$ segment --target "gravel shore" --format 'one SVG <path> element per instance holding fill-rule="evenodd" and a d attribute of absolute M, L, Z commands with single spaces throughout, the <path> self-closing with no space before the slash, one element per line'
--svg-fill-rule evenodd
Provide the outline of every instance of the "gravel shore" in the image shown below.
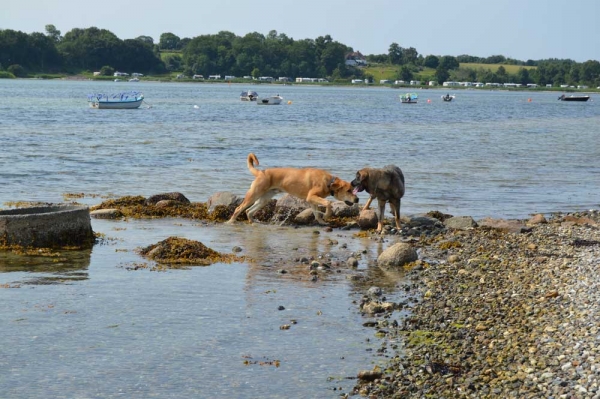
<path fill-rule="evenodd" d="M 466 229 L 439 228 L 411 242 L 421 255 L 398 288 L 407 294 L 407 301 L 395 305 L 409 311 L 407 319 L 398 312 L 377 314 L 373 325 L 382 341 L 380 352 L 388 357 L 386 368 L 360 372 L 354 394 L 373 398 L 600 398 L 600 217 L 599 210 L 572 214 L 554 214 L 547 220 L 540 215 L 528 221 L 514 221 L 510 224 L 492 227 L 484 225 Z M 391 236 L 390 241 L 407 239 L 401 236 Z"/>

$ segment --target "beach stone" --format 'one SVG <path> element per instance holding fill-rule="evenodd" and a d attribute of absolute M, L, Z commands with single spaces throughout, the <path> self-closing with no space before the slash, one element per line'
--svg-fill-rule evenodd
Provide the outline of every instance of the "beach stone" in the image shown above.
<path fill-rule="evenodd" d="M 409 244 L 400 242 L 393 245 L 382 252 L 377 259 L 377 263 L 380 267 L 389 268 L 397 268 L 414 261 L 418 260 L 418 255 L 415 249 Z"/>
<path fill-rule="evenodd" d="M 563 224 L 566 225 L 588 225 L 595 226 L 599 224 L 593 220 L 593 219 L 585 217 L 579 217 L 568 215 L 563 218 Z"/>
<path fill-rule="evenodd" d="M 477 227 L 477 224 L 474 219 L 470 216 L 459 216 L 455 217 L 451 217 L 447 219 L 443 222 L 446 227 L 453 229 L 465 230 L 471 228 Z"/>
<path fill-rule="evenodd" d="M 506 232 L 516 233 L 520 233 L 525 232 L 529 230 L 525 224 L 518 220 L 492 219 L 494 218 L 487 218 L 481 219 L 478 223 L 479 226 L 483 226 Z"/>
<path fill-rule="evenodd" d="M 442 226 L 442 223 L 437 219 L 436 218 L 424 215 L 416 215 L 409 218 L 408 225 L 412 227 L 427 226 Z"/>
<path fill-rule="evenodd" d="M 349 257 L 346 262 L 347 266 L 355 268 L 356 267 L 358 267 L 358 260 L 354 257 Z"/>
<path fill-rule="evenodd" d="M 145 205 L 156 205 L 159 201 L 168 200 L 176 201 L 185 204 L 190 204 L 190 201 L 182 193 L 176 192 L 172 192 L 168 193 L 163 193 L 154 195 L 146 199 Z"/>
<path fill-rule="evenodd" d="M 378 223 L 378 219 L 375 210 L 371 209 L 367 209 L 369 210 L 364 210 L 360 211 L 358 220 L 358 224 L 361 229 L 367 229 L 376 228 Z"/>
<path fill-rule="evenodd" d="M 527 225 L 532 225 L 543 224 L 547 223 L 547 221 L 543 214 L 535 214 L 527 221 Z"/>
<path fill-rule="evenodd" d="M 215 210 L 217 206 L 221 205 L 229 208 L 230 207 L 234 208 L 241 204 L 243 199 L 234 194 L 230 192 L 217 192 L 210 197 L 207 202 L 207 206 L 209 214 L 212 214 Z"/>
<path fill-rule="evenodd" d="M 345 202 L 341 201 L 335 201 L 331 203 L 333 215 L 339 217 L 353 217 L 358 216 L 360 212 L 360 208 L 358 204 L 353 204 L 352 206 L 348 206 Z"/>
<path fill-rule="evenodd" d="M 159 201 L 154 205 L 158 208 L 166 208 L 181 204 L 183 204 L 181 202 L 173 200 L 162 200 L 160 201 Z"/>
<path fill-rule="evenodd" d="M 294 221 L 296 223 L 300 225 L 307 225 L 312 223 L 315 219 L 313 211 L 309 208 L 302 211 L 295 216 Z"/>
<path fill-rule="evenodd" d="M 118 219 L 122 217 L 123 216 L 121 212 L 117 209 L 111 208 L 107 209 L 102 209 L 91 211 L 90 212 L 90 216 L 97 219 Z"/>

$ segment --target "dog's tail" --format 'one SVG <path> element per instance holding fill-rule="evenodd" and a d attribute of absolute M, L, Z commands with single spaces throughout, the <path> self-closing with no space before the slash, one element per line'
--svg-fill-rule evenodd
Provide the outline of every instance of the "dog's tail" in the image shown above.
<path fill-rule="evenodd" d="M 255 164 L 257 167 L 259 164 L 258 158 L 256 157 L 254 153 L 249 153 L 248 157 L 247 158 L 247 164 L 248 168 L 250 171 L 254 176 L 258 176 L 258 175 L 261 171 L 255 168 Z"/>

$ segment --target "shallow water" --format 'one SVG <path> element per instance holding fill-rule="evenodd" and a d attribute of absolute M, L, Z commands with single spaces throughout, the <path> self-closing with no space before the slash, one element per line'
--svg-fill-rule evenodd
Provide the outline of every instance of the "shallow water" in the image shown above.
<path fill-rule="evenodd" d="M 526 217 L 530 213 L 598 208 L 600 109 L 596 101 L 581 104 L 557 102 L 555 93 L 530 93 L 459 91 L 453 103 L 441 102 L 442 90 L 419 90 L 420 104 L 400 105 L 397 90 L 370 88 L 336 88 L 256 85 L 261 95 L 280 93 L 289 104 L 264 108 L 237 99 L 246 86 L 218 84 L 182 84 L 0 80 L 0 206 L 8 201 L 61 202 L 67 193 L 86 193 L 79 203 L 98 204 L 105 196 L 146 195 L 180 190 L 192 201 L 204 201 L 217 190 L 243 194 L 253 178 L 246 168 L 247 152 L 256 152 L 262 166 L 322 167 L 350 181 L 358 168 L 396 163 L 406 173 L 407 191 L 402 208 L 404 214 L 438 210 L 456 215 Z M 358 272 L 377 276 L 390 299 L 398 299 L 397 282 L 383 277 L 372 262 L 392 241 L 378 244 L 338 231 L 326 233 L 321 229 L 272 226 L 210 225 L 184 220 L 94 221 L 92 228 L 106 238 L 90 251 L 63 252 L 54 257 L 29 257 L 0 253 L 0 392 L 8 397 L 172 398 L 189 397 L 337 397 L 340 392 L 349 392 L 355 381 L 347 378 L 380 362 L 373 329 L 362 327 L 364 320 L 357 311 L 361 287 L 347 277 L 353 273 L 343 263 L 352 252 L 363 252 Z M 174 235 L 196 240 L 224 253 L 239 245 L 248 262 L 157 272 L 135 250 Z M 135 110 L 92 110 L 86 104 L 87 93 L 126 90 L 142 90 L 152 107 Z M 303 256 L 326 257 L 339 264 L 317 281 L 311 281 L 306 266 L 295 260 Z"/>
<path fill-rule="evenodd" d="M 592 100 L 584 103 L 558 102 L 556 92 L 457 91 L 454 102 L 441 101 L 442 90 L 419 90 L 420 103 L 415 105 L 400 104 L 397 97 L 402 91 L 385 88 L 323 87 L 253 85 L 260 95 L 281 94 L 289 105 L 260 107 L 253 103 L 239 101 L 239 93 L 248 86 L 219 84 L 39 81 L 4 81 L 0 85 L 0 202 L 24 200 L 59 202 L 65 193 L 132 195 L 151 195 L 159 192 L 180 191 L 193 201 L 206 201 L 216 190 L 244 194 L 253 178 L 245 166 L 248 152 L 255 152 L 263 166 L 321 167 L 349 181 L 358 169 L 367 166 L 380 167 L 393 162 L 405 172 L 407 188 L 403 204 L 404 213 L 417 213 L 435 210 L 457 215 L 512 217 L 527 217 L 530 212 L 548 212 L 590 208 L 598 205 L 600 174 L 599 162 L 600 102 Z M 151 107 L 134 110 L 93 110 L 86 106 L 87 93 L 141 90 Z M 99 203 L 97 197 L 86 202 Z"/>

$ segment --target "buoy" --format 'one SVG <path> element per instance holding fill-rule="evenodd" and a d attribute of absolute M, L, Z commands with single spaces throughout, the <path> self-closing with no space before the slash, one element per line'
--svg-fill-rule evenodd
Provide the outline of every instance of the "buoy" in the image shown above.
<path fill-rule="evenodd" d="M 293 102 L 289 100 L 287 103 L 289 105 L 293 104 L 291 103 Z"/>
<path fill-rule="evenodd" d="M 197 105 L 192 106 L 196 109 L 199 109 L 199 106 Z"/>
<path fill-rule="evenodd" d="M 530 98 L 529 97 L 528 102 L 532 102 L 532 99 Z"/>
<path fill-rule="evenodd" d="M 429 99 L 428 98 L 427 103 L 431 103 L 431 100 Z"/>

